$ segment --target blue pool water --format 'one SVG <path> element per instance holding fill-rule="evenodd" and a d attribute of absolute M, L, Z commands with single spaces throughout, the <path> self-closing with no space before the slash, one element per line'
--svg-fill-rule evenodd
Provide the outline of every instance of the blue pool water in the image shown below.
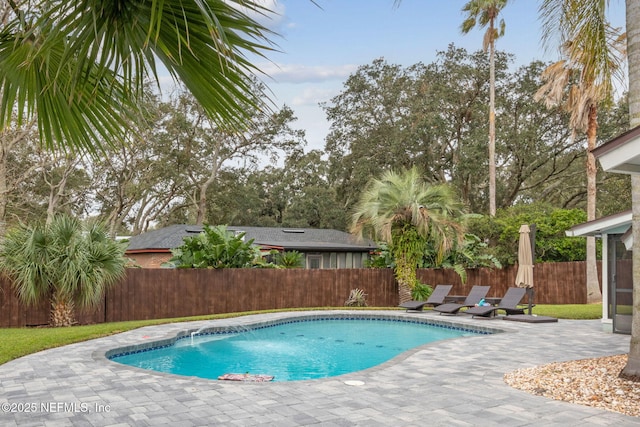
<path fill-rule="evenodd" d="M 256 374 L 273 375 L 275 381 L 289 381 L 324 378 L 361 370 L 380 364 L 410 349 L 433 341 L 469 335 L 474 332 L 446 328 L 418 323 L 365 319 L 333 319 L 298 321 L 234 333 L 220 333 L 181 338 L 172 346 L 112 357 L 112 361 L 161 372 L 212 379 L 216 379 L 225 373 Z"/>

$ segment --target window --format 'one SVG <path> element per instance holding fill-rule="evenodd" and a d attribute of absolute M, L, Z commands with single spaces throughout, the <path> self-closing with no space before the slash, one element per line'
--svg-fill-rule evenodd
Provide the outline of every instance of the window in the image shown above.
<path fill-rule="evenodd" d="M 307 258 L 307 267 L 310 269 L 319 269 L 323 268 L 322 263 L 323 265 L 323 259 L 322 255 L 318 255 L 317 254 L 313 255 L 308 255 Z"/>

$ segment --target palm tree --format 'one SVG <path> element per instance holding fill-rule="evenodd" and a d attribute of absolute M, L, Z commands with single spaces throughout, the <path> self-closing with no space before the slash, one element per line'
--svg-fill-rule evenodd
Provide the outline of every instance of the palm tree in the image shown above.
<path fill-rule="evenodd" d="M 366 234 L 387 243 L 395 262 L 395 276 L 398 282 L 400 303 L 411 300 L 411 291 L 417 283 L 416 272 L 418 261 L 423 257 L 427 243 L 431 242 L 438 251 L 441 260 L 456 242 L 460 242 L 464 237 L 463 226 L 459 220 L 463 213 L 461 205 L 455 198 L 450 187 L 444 184 L 438 185 L 429 185 L 423 182 L 416 167 L 401 173 L 387 172 L 379 179 L 373 179 L 362 194 L 353 214 L 351 232 L 360 236 Z"/>
<path fill-rule="evenodd" d="M 628 361 L 620 375 L 626 378 L 636 379 L 640 378 L 640 175 L 632 175 L 632 217 L 633 251 L 632 257 L 633 269 L 633 295 L 632 328 Z M 626 0 L 626 28 L 628 36 L 627 44 L 628 48 L 628 74 L 629 90 L 628 95 L 630 122 L 632 128 L 640 125 L 640 3 L 636 0 Z"/>
<path fill-rule="evenodd" d="M 491 216 L 495 216 L 496 212 L 496 173 L 495 150 L 495 40 L 504 35 L 505 27 L 504 20 L 500 20 L 498 28 L 496 25 L 496 21 L 501 11 L 506 5 L 508 0 L 471 0 L 461 9 L 468 14 L 461 27 L 462 32 L 466 34 L 477 25 L 481 27 L 489 26 L 484 36 L 483 44 L 483 48 L 485 52 L 489 51 L 490 64 L 489 117 L 489 212 Z"/>
<path fill-rule="evenodd" d="M 261 106 L 262 94 L 254 91 L 249 79 L 258 71 L 249 61 L 249 55 L 263 56 L 266 51 L 271 50 L 270 31 L 249 16 L 270 13 L 259 0 L 73 0 L 61 1 L 45 0 L 33 1 L 11 0 L 5 3 L 0 24 L 0 82 L 1 86 L 0 131 L 5 131 L 15 123 L 19 126 L 36 117 L 41 141 L 51 146 L 58 145 L 67 149 L 85 149 L 95 153 L 104 144 L 116 144 L 123 139 L 125 120 L 138 105 L 146 79 L 150 79 L 159 84 L 158 69 L 160 62 L 174 79 L 182 82 L 216 123 L 227 128 L 241 129 L 251 115 L 244 105 Z"/>
<path fill-rule="evenodd" d="M 598 106 L 610 103 L 613 97 L 613 78 L 621 74 L 624 55 L 623 38 L 616 29 L 611 27 L 605 17 L 605 2 L 601 0 L 545 0 L 540 9 L 543 23 L 544 41 L 548 46 L 555 33 L 560 36 L 561 53 L 566 58 L 549 66 L 542 74 L 542 78 L 545 83 L 536 94 L 536 100 L 544 99 L 548 107 L 562 105 L 571 115 L 570 126 L 574 133 L 585 132 L 587 137 L 587 221 L 596 220 L 596 181 L 597 169 L 592 150 L 596 147 L 598 122 L 597 117 Z M 587 237 L 586 257 L 587 265 L 587 303 L 598 303 L 602 297 L 597 274 L 595 237 Z"/>
<path fill-rule="evenodd" d="M 50 298 L 52 307 L 51 318 L 51 326 L 68 326 L 73 324 L 74 307 L 86 308 L 94 306 L 99 303 L 107 288 L 122 278 L 125 272 L 124 246 L 108 237 L 106 230 L 102 225 L 96 224 L 85 226 L 76 219 L 63 215 L 58 215 L 47 225 L 39 224 L 32 226 L 22 225 L 8 231 L 2 242 L 0 249 L 0 271 L 11 279 L 21 301 L 27 304 L 37 303 Z"/>

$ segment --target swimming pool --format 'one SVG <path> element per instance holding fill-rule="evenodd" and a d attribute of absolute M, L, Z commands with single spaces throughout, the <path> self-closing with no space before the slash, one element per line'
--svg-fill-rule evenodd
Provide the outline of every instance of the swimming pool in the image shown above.
<path fill-rule="evenodd" d="M 330 377 L 366 369 L 380 364 L 408 350 L 430 342 L 488 332 L 428 323 L 422 318 L 411 319 L 394 317 L 358 316 L 351 316 L 298 318 L 258 325 L 205 330 L 187 333 L 167 344 L 120 352 L 115 351 L 107 358 L 119 363 L 160 372 L 211 379 L 216 379 L 225 374 L 244 374 L 273 376 L 275 381 L 294 381 Z"/>

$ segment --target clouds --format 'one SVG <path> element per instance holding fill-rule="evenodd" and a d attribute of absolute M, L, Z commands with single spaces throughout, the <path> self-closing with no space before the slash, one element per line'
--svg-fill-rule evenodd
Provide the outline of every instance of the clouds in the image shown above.
<path fill-rule="evenodd" d="M 236 3 L 229 3 L 235 8 L 236 8 L 246 15 L 265 27 L 273 31 L 277 32 L 283 23 L 286 11 L 285 5 L 277 0 L 253 0 L 261 10 L 257 11 L 249 9 L 243 6 L 240 6 Z"/>
<path fill-rule="evenodd" d="M 264 72 L 276 83 L 314 83 L 332 80 L 338 80 L 343 81 L 351 74 L 356 71 L 357 66 L 352 64 L 326 66 L 320 65 L 285 64 L 265 63 L 258 67 Z"/>
<path fill-rule="evenodd" d="M 267 85 L 274 91 L 277 99 L 293 107 L 306 106 L 312 106 L 317 107 L 319 103 L 328 101 L 334 96 L 338 94 L 345 80 L 357 70 L 358 66 L 353 64 L 335 65 L 314 65 L 263 63 L 258 67 L 268 76 L 265 80 Z"/>
<path fill-rule="evenodd" d="M 319 103 L 328 101 L 337 94 L 336 88 L 314 87 L 307 87 L 298 94 L 291 98 L 291 105 L 294 106 L 311 106 L 309 105 L 317 106 Z"/>

